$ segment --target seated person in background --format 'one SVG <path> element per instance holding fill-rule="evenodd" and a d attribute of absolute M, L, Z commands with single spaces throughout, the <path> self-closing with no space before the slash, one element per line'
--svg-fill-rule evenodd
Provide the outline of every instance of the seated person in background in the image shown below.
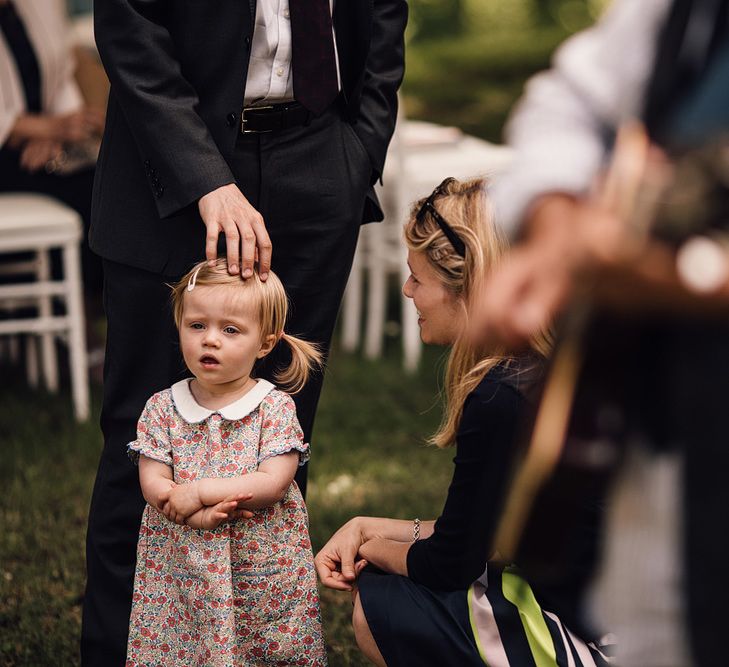
<path fill-rule="evenodd" d="M 330 588 L 353 591 L 356 642 L 376 665 L 504 666 L 513 665 L 604 665 L 604 656 L 588 634 L 565 626 L 559 616 L 570 592 L 562 590 L 533 591 L 514 564 L 494 561 L 493 539 L 517 451 L 516 442 L 531 400 L 526 397 L 538 378 L 548 343 L 544 335 L 534 336 L 526 353 L 509 358 L 496 348 L 476 347 L 467 338 L 469 315 L 480 285 L 505 252 L 505 242 L 494 226 L 482 179 L 462 183 L 449 178 L 428 197 L 416 203 L 404 232 L 411 274 L 402 289 L 418 309 L 422 341 L 452 347 L 445 378 L 446 408 L 441 426 L 430 442 L 440 447 L 455 446 L 454 471 L 444 508 L 437 521 L 355 517 L 338 530 L 314 559 L 321 582 Z"/>
<path fill-rule="evenodd" d="M 92 151 L 84 160 L 71 159 L 92 139 L 101 135 L 104 119 L 103 111 L 86 107 L 74 77 L 74 61 L 69 47 L 65 8 L 62 0 L 0 0 L 0 192 L 22 191 L 43 193 L 58 199 L 74 209 L 81 215 L 88 231 L 95 156 Z M 99 293 L 101 286 L 101 263 L 83 242 L 84 285 L 88 293 Z"/>

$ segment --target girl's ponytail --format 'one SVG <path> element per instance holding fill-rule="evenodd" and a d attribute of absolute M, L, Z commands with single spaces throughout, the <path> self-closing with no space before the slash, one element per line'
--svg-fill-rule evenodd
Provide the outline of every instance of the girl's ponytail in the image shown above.
<path fill-rule="evenodd" d="M 291 361 L 288 367 L 275 373 L 275 381 L 284 388 L 288 393 L 295 394 L 303 388 L 312 372 L 321 369 L 323 361 L 323 356 L 318 346 L 299 338 L 285 333 L 281 333 L 280 340 L 288 345 L 291 351 Z"/>

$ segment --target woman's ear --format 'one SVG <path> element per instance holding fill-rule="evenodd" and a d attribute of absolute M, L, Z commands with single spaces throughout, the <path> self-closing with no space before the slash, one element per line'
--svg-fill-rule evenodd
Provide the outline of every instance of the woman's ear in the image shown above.
<path fill-rule="evenodd" d="M 257 354 L 257 358 L 262 358 L 268 355 L 271 351 L 278 341 L 278 337 L 274 334 L 270 334 L 264 338 L 262 342 L 258 353 Z"/>

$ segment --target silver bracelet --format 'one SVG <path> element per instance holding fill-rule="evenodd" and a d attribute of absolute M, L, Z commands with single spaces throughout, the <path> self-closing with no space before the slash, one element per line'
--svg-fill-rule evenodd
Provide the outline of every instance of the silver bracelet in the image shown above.
<path fill-rule="evenodd" d="M 421 521 L 419 518 L 415 518 L 413 522 L 413 542 L 418 541 L 420 537 Z"/>

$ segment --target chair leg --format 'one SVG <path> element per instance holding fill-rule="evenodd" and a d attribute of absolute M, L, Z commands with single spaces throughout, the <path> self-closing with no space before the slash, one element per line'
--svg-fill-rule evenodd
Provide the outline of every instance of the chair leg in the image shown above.
<path fill-rule="evenodd" d="M 9 337 L 8 342 L 8 359 L 11 364 L 16 365 L 19 363 L 20 355 L 20 348 L 19 337 L 15 335 Z"/>
<path fill-rule="evenodd" d="M 386 313 L 387 268 L 386 264 L 384 231 L 381 225 L 370 225 L 370 235 L 368 239 L 371 243 L 368 255 L 368 295 L 367 320 L 365 338 L 365 354 L 368 359 L 378 359 L 382 354 L 385 317 Z"/>
<path fill-rule="evenodd" d="M 89 416 L 90 408 L 89 401 L 88 368 L 86 352 L 85 327 L 85 320 L 82 295 L 79 248 L 77 243 L 67 243 L 63 249 L 63 262 L 64 276 L 68 285 L 67 310 L 70 322 L 69 341 L 69 356 L 70 360 L 72 393 L 77 421 L 86 421 Z"/>
<path fill-rule="evenodd" d="M 342 348 L 348 352 L 354 352 L 359 344 L 361 328 L 362 297 L 363 285 L 363 256 L 366 240 L 362 233 L 357 247 L 349 279 L 345 290 L 342 314 Z"/>
<path fill-rule="evenodd" d="M 39 369 L 37 341 L 37 337 L 31 333 L 26 338 L 26 347 L 25 351 L 26 355 L 26 374 L 28 385 L 32 388 L 37 388 L 39 383 Z"/>
<path fill-rule="evenodd" d="M 41 361 L 45 386 L 51 392 L 55 394 L 58 390 L 58 362 L 55 344 L 55 337 L 53 332 L 47 332 L 40 335 L 41 345 Z M 50 259 L 48 250 L 37 251 L 37 268 L 36 275 L 39 282 L 47 282 L 50 278 Z M 48 318 L 52 316 L 52 301 L 50 295 L 39 298 L 39 309 L 41 317 Z"/>
<path fill-rule="evenodd" d="M 403 345 L 403 362 L 405 370 L 411 373 L 417 370 L 421 356 L 422 350 L 422 343 L 420 337 L 420 330 L 417 320 L 417 311 L 412 300 L 402 295 L 401 300 L 402 335 Z M 410 271 L 407 265 L 405 256 L 401 261 L 401 281 L 404 283 L 408 278 Z"/>

